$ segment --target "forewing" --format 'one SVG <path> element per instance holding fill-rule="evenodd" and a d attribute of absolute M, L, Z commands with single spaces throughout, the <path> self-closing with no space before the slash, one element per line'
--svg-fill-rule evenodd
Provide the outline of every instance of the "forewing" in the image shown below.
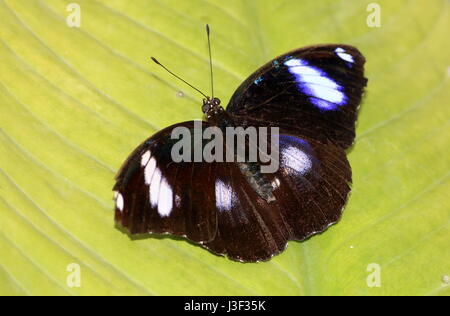
<path fill-rule="evenodd" d="M 358 109 L 367 80 L 364 76 L 364 69 L 365 57 L 356 49 L 349 45 L 331 45 L 312 46 L 296 50 L 281 56 L 266 64 L 246 79 L 236 91 L 229 102 L 227 109 L 242 126 L 273 126 L 280 127 L 283 131 L 305 137 L 325 144 L 332 143 L 346 149 L 353 143 Z"/>
<path fill-rule="evenodd" d="M 117 181 L 114 187 L 116 204 L 115 213 L 115 221 L 132 234 L 155 233 L 168 233 L 186 237 L 195 242 L 203 242 L 212 240 L 215 236 L 217 231 L 217 219 L 214 198 L 214 180 L 213 173 L 214 163 L 174 162 L 171 155 L 172 148 L 177 139 L 171 139 L 171 131 L 177 127 L 185 127 L 192 131 L 191 135 L 193 136 L 194 121 L 173 125 L 159 132 L 140 145 L 129 157 L 117 175 Z M 203 122 L 203 129 L 207 123 Z"/>

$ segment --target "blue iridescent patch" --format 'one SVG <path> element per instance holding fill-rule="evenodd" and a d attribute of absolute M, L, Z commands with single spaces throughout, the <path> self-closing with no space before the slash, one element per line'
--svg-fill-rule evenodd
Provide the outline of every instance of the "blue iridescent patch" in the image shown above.
<path fill-rule="evenodd" d="M 302 59 L 293 58 L 284 62 L 284 63 L 288 68 L 289 72 L 295 76 L 298 87 L 303 93 L 310 96 L 309 101 L 317 107 L 323 110 L 335 110 L 340 106 L 346 105 L 348 100 L 347 97 L 343 91 L 343 87 L 328 76 L 324 71 L 317 67 L 308 65 L 308 62 Z"/>
<path fill-rule="evenodd" d="M 258 78 L 254 80 L 254 84 L 258 85 L 258 84 L 262 82 L 263 79 L 261 75 L 259 78 L 258 76 Z"/>
<path fill-rule="evenodd" d="M 312 150 L 312 148 L 309 142 L 301 138 L 294 136 L 285 134 L 280 136 L 279 141 L 280 144 L 293 143 L 298 143 L 300 144 L 308 150 Z"/>

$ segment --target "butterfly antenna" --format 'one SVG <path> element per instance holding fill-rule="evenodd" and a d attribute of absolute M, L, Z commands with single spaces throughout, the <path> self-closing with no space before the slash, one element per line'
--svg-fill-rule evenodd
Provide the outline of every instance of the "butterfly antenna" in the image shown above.
<path fill-rule="evenodd" d="M 212 58 L 211 50 L 210 35 L 210 29 L 208 24 L 206 24 L 206 28 L 208 43 L 209 56 L 210 66 L 210 70 L 211 86 L 212 98 L 214 98 L 214 88 L 213 75 Z"/>
<path fill-rule="evenodd" d="M 200 90 L 177 75 L 175 74 L 159 62 L 156 58 L 152 57 L 150 58 L 157 64 L 167 71 L 169 73 L 186 84 L 188 85 L 195 90 L 201 94 L 206 98 L 209 99 L 209 97 L 207 96 L 201 91 Z"/>

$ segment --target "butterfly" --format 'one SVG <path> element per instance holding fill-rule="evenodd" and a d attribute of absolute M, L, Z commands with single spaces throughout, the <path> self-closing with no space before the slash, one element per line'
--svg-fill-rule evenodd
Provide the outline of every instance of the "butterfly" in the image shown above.
<path fill-rule="evenodd" d="M 225 109 L 221 107 L 219 98 L 204 96 L 202 108 L 206 118 L 200 125 L 203 130 L 212 126 L 223 129 L 227 126 L 279 127 L 279 169 L 272 173 L 262 173 L 259 163 L 233 162 L 174 162 L 170 152 L 175 143 L 171 136 L 173 130 L 178 127 L 194 130 L 195 121 L 182 122 L 165 128 L 146 140 L 134 150 L 118 172 L 114 188 L 115 200 L 115 222 L 132 234 L 170 234 L 184 237 L 216 254 L 241 262 L 254 262 L 265 261 L 284 251 L 289 240 L 301 241 L 325 230 L 340 219 L 349 194 L 352 177 L 351 169 L 345 151 L 353 144 L 358 110 L 367 80 L 364 76 L 365 57 L 354 47 L 341 44 L 311 46 L 297 49 L 273 59 L 251 74 L 236 90 Z M 270 194 L 270 199 L 263 195 Z"/>

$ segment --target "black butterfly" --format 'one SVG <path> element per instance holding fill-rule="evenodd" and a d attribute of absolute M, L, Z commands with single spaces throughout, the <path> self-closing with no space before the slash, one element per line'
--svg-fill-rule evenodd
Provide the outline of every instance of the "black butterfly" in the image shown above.
<path fill-rule="evenodd" d="M 301 48 L 278 57 L 261 67 L 241 84 L 224 111 L 217 98 L 204 98 L 203 109 L 207 119 L 203 124 L 203 128 L 210 126 L 271 126 L 280 128 L 279 146 L 280 166 L 278 172 L 262 174 L 254 164 L 219 162 L 174 162 L 171 157 L 172 140 L 171 131 L 180 125 L 193 130 L 194 122 L 190 121 L 172 125 L 155 134 L 138 147 L 130 156 L 119 171 L 114 188 L 116 205 L 115 220 L 132 234 L 153 233 L 167 233 L 185 237 L 220 255 L 226 255 L 233 260 L 252 262 L 267 260 L 285 249 L 289 240 L 303 240 L 326 229 L 339 220 L 350 190 L 351 170 L 344 151 L 353 144 L 358 109 L 367 80 L 364 76 L 364 57 L 356 48 L 347 45 L 333 44 Z M 255 185 L 255 181 L 274 197 L 270 200 L 264 197 Z"/>

